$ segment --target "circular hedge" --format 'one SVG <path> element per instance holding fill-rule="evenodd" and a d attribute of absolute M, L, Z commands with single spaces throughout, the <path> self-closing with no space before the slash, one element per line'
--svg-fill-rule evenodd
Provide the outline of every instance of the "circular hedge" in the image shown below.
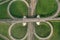
<path fill-rule="evenodd" d="M 48 24 L 47 24 L 43 22 L 44 23 L 40 23 L 40 25 L 35 25 L 35 30 L 37 35 L 43 38 L 47 37 L 48 36 L 49 36 L 51 30 Z"/>
<path fill-rule="evenodd" d="M 21 39 L 24 38 L 25 34 L 26 36 L 27 30 L 27 26 L 28 25 L 24 26 L 20 23 L 19 24 L 15 24 L 12 28 L 11 33 L 12 36 L 17 39 Z"/>
<path fill-rule="evenodd" d="M 15 3 L 14 1 L 10 7 L 10 12 L 12 15 L 13 16 L 18 18 L 22 18 L 23 16 L 27 16 L 28 10 L 28 8 L 26 4 L 22 1 L 15 1 Z"/>

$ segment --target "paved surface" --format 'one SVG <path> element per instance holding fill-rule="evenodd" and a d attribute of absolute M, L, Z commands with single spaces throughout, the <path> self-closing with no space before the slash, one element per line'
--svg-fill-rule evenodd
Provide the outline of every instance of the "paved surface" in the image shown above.
<path fill-rule="evenodd" d="M 47 21 L 56 20 L 60 20 L 60 18 L 52 18 L 54 19 L 48 18 L 38 18 L 40 19 L 36 18 L 25 18 L 27 19 L 22 20 L 24 19 L 14 19 L 16 20 L 8 19 L 4 19 L 0 20 L 0 22 L 5 22 L 16 23 L 28 22 L 40 22 Z"/>
<path fill-rule="evenodd" d="M 27 40 L 34 40 L 34 36 L 33 38 L 34 34 L 33 36 L 34 32 L 34 28 L 33 23 L 28 23 L 28 33 Z"/>
<path fill-rule="evenodd" d="M 34 40 L 34 36 L 33 38 L 34 34 L 33 36 L 34 32 L 34 28 L 33 23 L 29 22 L 28 25 L 28 35 L 27 40 Z M 30 5 L 28 9 L 29 11 L 28 16 L 32 16 L 33 17 L 36 4 L 37 1 L 35 0 L 30 0 Z M 30 8 L 30 9 L 29 10 L 29 8 Z M 24 20 L 25 20 L 25 19 L 24 18 Z"/>
<path fill-rule="evenodd" d="M 30 15 L 31 14 L 32 17 L 34 14 L 35 9 L 37 2 L 37 0 L 29 0 L 31 1 L 30 5 L 31 11 Z"/>

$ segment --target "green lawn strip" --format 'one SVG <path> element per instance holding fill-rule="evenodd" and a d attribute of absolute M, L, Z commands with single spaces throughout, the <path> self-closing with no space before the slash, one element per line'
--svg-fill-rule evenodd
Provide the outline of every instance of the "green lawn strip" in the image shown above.
<path fill-rule="evenodd" d="M 10 17 L 7 12 L 7 7 L 9 2 L 6 3 L 2 5 L 0 5 L 0 19 L 9 19 Z"/>
<path fill-rule="evenodd" d="M 48 24 L 43 22 L 38 26 L 39 25 L 35 25 L 35 30 L 37 35 L 44 38 L 45 37 L 47 37 L 50 33 L 51 30 Z"/>
<path fill-rule="evenodd" d="M 54 30 L 52 37 L 48 40 L 60 40 L 60 21 L 58 20 L 56 21 L 50 21 L 53 26 Z"/>
<path fill-rule="evenodd" d="M 36 6 L 35 14 L 37 14 L 41 16 L 41 17 L 45 17 L 52 16 L 54 13 L 55 15 L 55 11 L 56 12 L 58 7 L 57 4 L 56 0 L 38 0 L 38 2 Z"/>
<path fill-rule="evenodd" d="M 10 25 L 10 23 L 4 23 L 0 22 L 0 34 L 2 34 L 2 35 L 7 37 L 8 38 L 9 38 L 8 33 L 8 29 Z"/>
<path fill-rule="evenodd" d="M 17 1 L 13 3 L 12 4 L 10 8 L 10 11 L 13 16 L 15 17 L 22 18 L 23 16 L 27 16 L 28 10 L 28 8 L 24 2 L 20 1 Z"/>
<path fill-rule="evenodd" d="M 27 26 L 28 25 L 24 26 L 20 23 L 15 25 L 12 27 L 12 32 L 11 32 L 13 37 L 17 39 L 21 39 L 22 38 L 26 35 L 27 31 Z"/>

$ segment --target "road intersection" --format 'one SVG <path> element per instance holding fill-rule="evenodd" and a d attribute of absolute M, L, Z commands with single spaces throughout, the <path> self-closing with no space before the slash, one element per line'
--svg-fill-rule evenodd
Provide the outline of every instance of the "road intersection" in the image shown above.
<path fill-rule="evenodd" d="M 60 20 L 60 18 L 54 18 L 57 17 L 59 15 L 60 9 L 60 2 L 57 0 L 56 0 L 58 5 L 58 9 L 56 13 L 52 16 L 45 18 L 23 18 L 25 19 L 21 18 L 23 19 L 13 17 L 10 13 L 9 10 L 10 7 L 13 2 L 17 0 L 14 0 L 10 2 L 8 6 L 7 11 L 10 16 L 12 19 L 1 19 L 0 22 L 9 22 L 13 24 L 9 27 L 8 33 L 10 37 L 12 40 L 17 40 L 11 36 L 11 28 L 17 23 L 27 23 L 28 21 L 28 28 L 26 36 L 20 40 L 24 40 L 27 36 L 27 40 L 33 40 L 34 39 L 33 35 L 34 33 L 36 37 L 40 40 L 40 39 L 43 40 L 50 38 L 53 33 L 53 26 L 47 21 L 56 20 Z M 51 33 L 49 37 L 45 38 L 41 38 L 36 35 L 38 34 L 35 34 L 35 33 L 34 29 L 35 31 L 34 26 L 32 22 L 45 22 L 50 25 L 51 29 Z M 31 10 L 31 12 L 30 16 L 33 16 L 34 14 L 33 15 L 37 1 L 35 0 L 31 0 L 30 6 Z M 23 1 L 23 3 L 24 1 L 29 9 L 29 5 L 28 2 L 27 2 L 24 0 Z M 0 3 L 1 6 L 3 4 L 9 1 L 5 1 L 5 2 Z"/>

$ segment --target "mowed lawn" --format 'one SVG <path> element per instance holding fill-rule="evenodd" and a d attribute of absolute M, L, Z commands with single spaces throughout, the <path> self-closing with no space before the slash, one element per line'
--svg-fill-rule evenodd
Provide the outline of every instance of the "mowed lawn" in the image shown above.
<path fill-rule="evenodd" d="M 6 40 L 1 37 L 0 38 L 0 39 L 1 40 Z"/>
<path fill-rule="evenodd" d="M 60 3 L 60 0 L 59 1 Z"/>
<path fill-rule="evenodd" d="M 40 17 L 44 17 L 53 16 L 51 15 L 55 14 L 55 12 L 56 12 L 58 7 L 57 4 L 56 0 L 38 0 L 36 7 L 35 14 L 42 16 Z"/>
<path fill-rule="evenodd" d="M 5 0 L 0 0 L 0 3 L 4 1 Z"/>
<path fill-rule="evenodd" d="M 28 7 L 27 6 L 24 2 L 20 1 L 16 1 L 14 2 L 13 2 L 10 8 L 10 13 L 11 11 L 12 16 L 16 17 L 21 18 L 24 16 L 27 16 L 28 11 Z"/>
<path fill-rule="evenodd" d="M 0 19 L 9 19 L 10 17 L 7 12 L 7 7 L 9 2 L 6 3 L 2 5 L 0 5 Z"/>
<path fill-rule="evenodd" d="M 27 25 L 25 26 L 22 25 L 22 23 L 17 23 L 19 24 L 15 24 L 12 28 L 12 32 L 11 32 L 13 37 L 17 39 L 21 39 L 22 38 L 26 35 L 27 31 Z"/>
<path fill-rule="evenodd" d="M 57 21 L 50 21 L 53 26 L 54 30 L 52 37 L 48 40 L 60 40 L 60 21 L 59 20 Z"/>
<path fill-rule="evenodd" d="M 37 35 L 43 38 L 49 36 L 51 29 L 50 27 L 47 23 L 41 22 L 40 25 L 35 25 L 35 30 Z"/>
<path fill-rule="evenodd" d="M 10 23 L 4 23 L 0 22 L 0 34 L 1 34 L 6 37 L 9 38 L 8 31 L 8 29 L 10 25 Z M 0 40 L 4 39 L 1 37 L 0 37 Z"/>

